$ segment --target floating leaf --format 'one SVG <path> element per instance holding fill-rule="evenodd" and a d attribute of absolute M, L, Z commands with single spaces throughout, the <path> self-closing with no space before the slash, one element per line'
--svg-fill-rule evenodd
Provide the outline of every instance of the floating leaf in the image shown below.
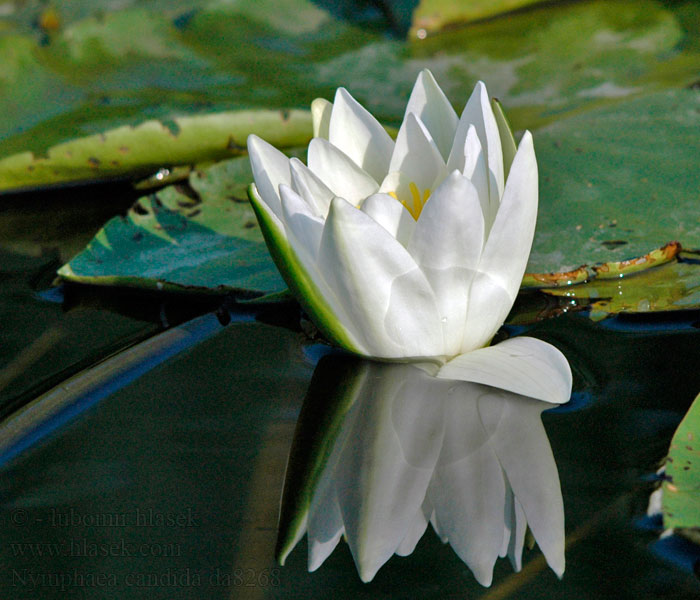
<path fill-rule="evenodd" d="M 354 46 L 339 55 L 330 55 L 310 67 L 312 81 L 335 87 L 344 85 L 377 117 L 386 121 L 400 119 L 417 72 L 429 67 L 457 110 L 461 110 L 476 81 L 482 78 L 491 94 L 500 99 L 515 129 L 532 129 L 593 106 L 612 105 L 628 97 L 672 87 L 689 85 L 697 80 L 700 52 L 694 31 L 686 32 L 686 24 L 679 10 L 648 0 L 631 3 L 623 0 L 594 0 L 585 2 L 559 2 L 450 30 L 408 43 L 387 39 Z"/>
<path fill-rule="evenodd" d="M 329 88 L 310 85 L 308 70 L 309 63 L 381 36 L 376 32 L 367 32 L 337 20 L 308 0 L 266 0 L 258 2 L 231 2 L 215 0 L 151 0 L 141 3 L 78 0 L 57 6 L 61 24 L 48 35 L 36 30 L 43 3 L 25 2 L 5 21 L 0 15 L 0 154 L 5 156 L 27 150 L 44 157 L 48 148 L 70 139 L 154 119 L 168 123 L 186 115 L 255 108 L 307 107 L 316 96 L 330 94 Z"/>
<path fill-rule="evenodd" d="M 289 111 L 247 110 L 177 118 L 168 124 L 157 121 L 147 121 L 135 127 L 125 126 L 99 134 L 62 143 L 49 149 L 46 156 L 36 156 L 29 151 L 0 160 L 0 190 L 5 190 L 56 183 L 113 178 L 122 175 L 148 174 L 164 166 L 181 165 L 239 155 L 245 151 L 247 135 L 254 132 L 278 147 L 287 147 L 305 144 L 311 137 L 311 117 L 308 111 L 293 110 Z"/>
<path fill-rule="evenodd" d="M 185 183 L 175 185 L 141 198 L 129 211 L 126 217 L 114 217 L 103 227 L 85 249 L 59 270 L 58 274 L 66 280 L 84 283 L 211 293 L 235 293 L 244 298 L 283 291 L 285 286 L 268 253 L 254 215 L 243 190 L 253 178 L 247 156 L 222 162 L 206 169 L 193 171 Z"/>
<path fill-rule="evenodd" d="M 569 300 L 573 305 L 591 308 L 591 319 L 597 320 L 622 312 L 647 313 L 651 312 L 700 308 L 700 265 L 684 261 L 673 261 L 662 266 L 649 269 L 631 276 L 614 279 L 597 278 L 590 282 L 564 288 L 548 289 L 542 290 L 549 295 Z"/>
<path fill-rule="evenodd" d="M 665 469 L 665 479 L 663 485 L 663 517 L 665 526 L 671 528 L 695 528 L 700 527 L 700 395 L 698 395 L 673 436 Z"/>
<path fill-rule="evenodd" d="M 686 249 L 700 247 L 700 213 L 698 209 L 700 138 L 696 133 L 700 128 L 700 92 L 693 90 L 674 90 L 645 96 L 568 118 L 537 131 L 534 137 L 540 170 L 540 204 L 536 234 L 527 270 L 535 272 L 569 271 L 583 264 L 608 263 L 607 269 L 634 269 L 635 263 L 613 265 L 630 258 L 643 257 L 653 248 L 672 240 L 679 241 Z M 599 266 L 598 277 L 606 272 Z"/>
<path fill-rule="evenodd" d="M 426 32 L 436 32 L 447 26 L 483 19 L 541 2 L 543 0 L 464 0 L 458 3 L 451 0 L 421 0 L 414 11 L 412 25 L 410 34 L 420 38 L 424 37 Z"/>

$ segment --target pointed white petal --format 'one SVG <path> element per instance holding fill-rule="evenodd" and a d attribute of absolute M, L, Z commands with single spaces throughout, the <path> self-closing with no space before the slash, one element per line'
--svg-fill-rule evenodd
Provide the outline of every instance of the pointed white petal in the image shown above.
<path fill-rule="evenodd" d="M 291 177 L 293 189 L 308 203 L 315 215 L 325 219 L 330 205 L 330 201 L 335 195 L 311 170 L 298 159 L 295 157 L 290 160 Z"/>
<path fill-rule="evenodd" d="M 256 135 L 249 135 L 247 143 L 251 165 L 257 189 L 260 196 L 278 218 L 281 217 L 281 207 L 278 190 L 280 184 L 291 184 L 289 160 L 285 155 Z"/>
<path fill-rule="evenodd" d="M 365 198 L 378 191 L 379 185 L 370 175 L 358 166 L 347 156 L 329 142 L 321 138 L 314 138 L 310 143 L 308 149 L 308 166 L 336 196 L 343 197 L 356 206 L 360 205 Z"/>
<path fill-rule="evenodd" d="M 504 181 L 503 158 L 499 130 L 488 96 L 485 86 L 482 82 L 478 82 L 461 116 L 448 162 L 448 167 L 450 171 L 455 168 L 455 164 L 459 163 L 465 146 L 465 141 L 470 124 L 473 124 L 486 155 L 486 163 L 489 180 L 489 187 L 490 203 L 498 205 L 504 189 Z"/>
<path fill-rule="evenodd" d="M 366 199 L 361 208 L 361 210 L 371 217 L 385 229 L 405 247 L 406 247 L 416 227 L 416 222 L 403 204 L 388 194 L 381 193 L 377 193 Z"/>
<path fill-rule="evenodd" d="M 324 220 L 312 213 L 310 207 L 304 199 L 288 186 L 282 184 L 279 189 L 287 236 L 298 254 L 300 245 L 308 255 L 309 263 L 307 270 L 316 262 L 324 225 Z"/>
<path fill-rule="evenodd" d="M 517 396 L 495 389 L 493 396 L 499 396 L 506 401 L 498 417 L 498 422 L 490 442 L 496 453 L 515 495 L 523 509 L 532 532 L 549 565 L 560 578 L 563 574 L 565 565 L 564 548 L 565 541 L 563 501 L 557 469 L 548 439 L 540 418 L 541 412 L 549 406 L 545 403 Z M 498 400 L 485 394 L 479 401 L 480 413 L 488 420 L 487 414 Z"/>
<path fill-rule="evenodd" d="M 311 108 L 313 128 L 313 137 L 320 137 L 325 139 L 329 139 L 329 128 L 333 104 L 324 98 L 318 98 L 311 102 Z"/>
<path fill-rule="evenodd" d="M 289 239 L 290 228 L 285 227 L 281 218 L 274 214 L 272 210 L 259 195 L 257 188 L 254 184 L 249 187 L 249 197 L 271 255 L 286 283 L 295 294 L 307 313 L 315 317 L 315 322 L 327 338 L 342 347 L 360 354 L 368 353 L 353 330 L 353 323 L 349 320 L 342 307 L 335 299 L 335 292 L 323 278 L 315 260 L 306 252 L 295 236 Z M 280 214 L 282 210 L 280 201 Z"/>
<path fill-rule="evenodd" d="M 521 336 L 506 340 L 496 345 L 476 350 L 456 357 L 443 366 L 436 376 L 440 378 L 467 381 L 484 384 L 547 402 L 558 404 L 568 402 L 571 393 L 572 377 L 569 365 L 563 354 L 555 347 L 538 339 L 525 336 Z"/>
<path fill-rule="evenodd" d="M 441 181 L 446 175 L 445 163 L 439 151 L 427 130 L 413 113 L 408 113 L 402 124 L 397 137 L 396 144 L 389 168 L 389 172 L 399 171 L 406 175 L 418 187 L 421 192 L 432 187 L 436 181 Z"/>
<path fill-rule="evenodd" d="M 325 278 L 343 301 L 346 311 L 353 323 L 362 328 L 363 337 L 370 356 L 385 358 L 429 357 L 441 355 L 444 347 L 442 331 L 435 297 L 425 277 L 404 247 L 370 217 L 341 198 L 335 198 L 332 202 L 321 242 L 320 265 Z"/>
<path fill-rule="evenodd" d="M 437 298 L 446 344 L 445 354 L 451 356 L 460 352 L 467 312 L 467 300 L 472 279 L 479 261 L 483 245 L 484 223 L 477 191 L 470 181 L 455 170 L 434 192 L 423 209 L 408 247 L 409 251 L 427 278 Z"/>
<path fill-rule="evenodd" d="M 329 141 L 369 174 L 377 181 L 381 181 L 388 172 L 389 163 L 394 147 L 394 142 L 380 123 L 343 88 L 338 88 L 334 101 L 329 130 Z"/>
<path fill-rule="evenodd" d="M 362 390 L 358 416 L 337 468 L 338 497 L 349 546 L 363 581 L 370 581 L 379 569 L 396 551 L 415 521 L 416 514 L 420 512 L 440 449 L 444 419 L 443 402 L 449 386 L 411 365 L 376 365 Z M 426 397 L 435 400 L 426 407 Z"/>
<path fill-rule="evenodd" d="M 449 155 L 459 119 L 456 113 L 430 71 L 426 69 L 419 74 L 409 99 L 404 118 L 410 113 L 414 113 L 426 126 L 445 162 Z"/>
<path fill-rule="evenodd" d="M 422 510 L 419 510 L 409 528 L 408 531 L 396 550 L 396 554 L 400 556 L 407 556 L 412 553 L 428 527 L 428 522 Z"/>
<path fill-rule="evenodd" d="M 526 132 L 513 162 L 503 198 L 490 231 L 483 251 L 478 273 L 472 287 L 467 318 L 467 328 L 462 349 L 465 352 L 488 343 L 507 316 L 517 295 L 529 256 L 535 229 L 538 199 L 538 181 L 537 166 L 531 134 Z"/>
<path fill-rule="evenodd" d="M 309 541 L 308 568 L 307 566 L 309 572 L 313 572 L 321 566 L 334 550 L 344 532 L 341 528 L 333 537 L 326 541 L 321 541 L 314 539 Z"/>
<path fill-rule="evenodd" d="M 506 493 L 505 497 L 504 518 L 504 534 L 501 549 L 499 553 L 499 557 L 504 557 L 507 555 L 509 546 L 511 541 L 511 537 L 512 529 L 515 523 L 515 519 L 513 503 L 514 497 L 509 483 L 506 477 L 505 482 Z"/>
<path fill-rule="evenodd" d="M 493 567 L 498 556 L 503 536 L 503 520 L 505 485 L 500 465 L 494 452 L 488 445 L 484 445 L 463 459 L 437 468 L 431 488 L 430 497 L 439 520 L 441 534 L 445 536 L 454 550 L 472 571 L 480 584 L 487 586 L 491 585 Z M 460 436 L 467 435 L 461 431 Z"/>
<path fill-rule="evenodd" d="M 518 572 L 522 569 L 522 555 L 527 527 L 527 522 L 525 513 L 519 500 L 513 496 L 513 514 L 514 520 L 508 552 L 508 557 L 515 571 Z"/>
<path fill-rule="evenodd" d="M 465 143 L 464 155 L 465 161 L 462 170 L 463 174 L 470 179 L 478 193 L 481 208 L 485 224 L 484 233 L 485 240 L 493 222 L 498 206 L 492 207 L 490 202 L 488 182 L 488 176 L 485 157 L 483 150 L 474 126 L 470 124 Z"/>

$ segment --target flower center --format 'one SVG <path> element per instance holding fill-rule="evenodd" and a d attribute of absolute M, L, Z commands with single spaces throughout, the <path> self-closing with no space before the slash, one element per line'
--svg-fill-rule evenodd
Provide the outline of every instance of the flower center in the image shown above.
<path fill-rule="evenodd" d="M 389 195 L 400 201 L 407 209 L 416 221 L 417 221 L 425 204 L 430 196 L 431 190 L 426 188 L 421 195 L 419 188 L 414 182 L 410 182 L 409 185 L 410 198 L 399 198 L 396 191 L 388 192 Z"/>

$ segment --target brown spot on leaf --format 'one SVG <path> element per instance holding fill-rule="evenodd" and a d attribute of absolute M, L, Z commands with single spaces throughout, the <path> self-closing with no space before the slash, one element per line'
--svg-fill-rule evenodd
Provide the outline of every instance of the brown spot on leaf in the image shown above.
<path fill-rule="evenodd" d="M 628 242 L 624 240 L 608 240 L 602 242 L 602 245 L 609 249 L 614 249 L 621 246 L 628 244 Z"/>
<path fill-rule="evenodd" d="M 117 149 L 120 153 L 125 154 L 129 152 L 131 150 L 127 147 L 125 146 L 121 146 Z"/>
<path fill-rule="evenodd" d="M 227 150 L 235 152 L 244 152 L 246 149 L 246 147 L 239 144 L 235 141 L 232 135 L 229 135 L 226 146 Z"/>
<path fill-rule="evenodd" d="M 98 158 L 94 157 L 89 157 L 87 161 L 90 167 L 91 168 L 96 169 L 100 167 L 101 162 Z"/>
<path fill-rule="evenodd" d="M 200 194 L 186 182 L 182 182 L 184 183 L 179 183 L 174 186 L 177 191 L 191 201 L 189 204 L 182 204 L 180 200 L 178 203 L 182 206 L 193 206 L 202 202 Z"/>

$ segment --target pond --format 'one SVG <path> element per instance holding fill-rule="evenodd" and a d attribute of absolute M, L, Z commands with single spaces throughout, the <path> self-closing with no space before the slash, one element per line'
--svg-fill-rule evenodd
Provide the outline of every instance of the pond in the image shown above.
<path fill-rule="evenodd" d="M 0 160 L 0 312 L 4 337 L 0 351 L 0 590 L 9 598 L 445 598 L 680 599 L 698 597 L 700 548 L 683 535 L 668 536 L 660 514 L 647 514 L 651 495 L 667 477 L 661 471 L 675 431 L 700 390 L 700 221 L 698 217 L 698 7 L 693 2 L 550 2 L 503 14 L 459 14 L 447 26 L 424 15 L 452 16 L 439 2 L 369 4 L 284 2 L 279 5 L 214 2 L 105 2 L 97 10 L 89 3 L 10 3 L 0 18 L 0 54 L 9 66 L 0 95 L 0 156 L 31 150 L 35 155 Z M 517 132 L 533 129 L 540 173 L 540 216 L 524 286 L 496 341 L 531 336 L 560 349 L 574 373 L 571 400 L 558 406 L 480 384 L 437 380 L 414 366 L 361 360 L 325 344 L 277 275 L 243 192 L 252 175 L 236 138 L 205 133 L 194 155 L 177 138 L 206 130 L 201 114 L 228 110 L 237 133 L 239 109 L 297 109 L 277 139 L 287 153 L 304 157 L 306 104 L 343 84 L 386 125 L 397 126 L 418 70 L 429 67 L 455 106 L 461 107 L 479 77 L 498 96 Z M 141 152 L 122 170 L 104 157 L 88 166 L 70 161 L 37 167 L 50 146 L 74 138 L 90 153 L 103 151 L 86 136 L 155 118 L 174 131 L 172 154 L 165 154 L 156 137 L 128 138 Z M 151 175 L 148 187 L 133 188 L 132 181 Z M 265 115 L 255 125 L 273 131 Z"/>

